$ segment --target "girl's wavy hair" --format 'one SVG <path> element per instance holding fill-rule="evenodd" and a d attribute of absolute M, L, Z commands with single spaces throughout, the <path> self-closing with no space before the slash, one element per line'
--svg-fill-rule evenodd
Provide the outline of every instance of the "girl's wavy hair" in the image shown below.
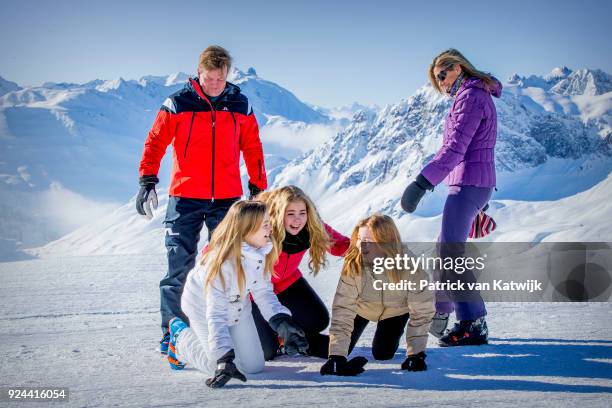
<path fill-rule="evenodd" d="M 302 189 L 293 185 L 283 187 L 262 193 L 256 199 L 266 202 L 269 208 L 275 246 L 281 248 L 286 235 L 284 223 L 284 218 L 288 205 L 292 203 L 301 201 L 305 204 L 307 213 L 307 222 L 305 228 L 307 228 L 310 236 L 310 260 L 308 266 L 315 277 L 323 267 L 327 264 L 327 252 L 331 245 L 331 240 L 328 234 L 313 202 Z"/>
<path fill-rule="evenodd" d="M 351 235 L 350 244 L 344 258 L 344 262 L 341 274 L 352 278 L 359 276 L 363 273 L 363 259 L 358 241 L 359 229 L 362 227 L 368 227 L 374 240 L 380 251 L 386 257 L 395 258 L 397 254 L 403 254 L 403 249 L 400 234 L 392 218 L 386 215 L 376 213 L 360 220 L 354 228 Z M 395 269 L 385 269 L 387 275 L 392 282 L 399 282 L 400 278 L 400 272 Z"/>

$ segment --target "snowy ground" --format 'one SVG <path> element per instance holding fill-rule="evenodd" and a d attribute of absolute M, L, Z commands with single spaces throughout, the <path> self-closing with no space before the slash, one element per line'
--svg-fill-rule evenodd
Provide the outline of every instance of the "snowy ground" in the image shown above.
<path fill-rule="evenodd" d="M 370 358 L 366 373 L 354 378 L 322 377 L 317 372 L 323 360 L 312 358 L 285 358 L 267 364 L 265 373 L 250 376 L 247 383 L 230 382 L 223 390 L 210 390 L 204 384 L 204 376 L 195 370 L 172 372 L 158 351 L 158 281 L 164 270 L 164 256 L 96 256 L 24 261 L 0 264 L 0 303 L 2 331 L 0 386 L 40 386 L 69 387 L 71 406 L 155 406 L 180 405 L 237 407 L 316 406 L 420 406 L 442 405 L 459 406 L 568 406 L 609 407 L 612 394 L 612 309 L 610 304 L 489 304 L 489 324 L 492 340 L 488 346 L 450 349 L 437 348 L 432 340 L 428 354 L 429 371 L 421 373 L 410 373 L 399 371 L 403 348 L 391 362 L 373 363 L 369 351 L 373 325 L 365 333 L 357 352 Z M 330 269 L 311 281 L 329 305 L 337 277 L 338 263 L 333 261 Z"/>

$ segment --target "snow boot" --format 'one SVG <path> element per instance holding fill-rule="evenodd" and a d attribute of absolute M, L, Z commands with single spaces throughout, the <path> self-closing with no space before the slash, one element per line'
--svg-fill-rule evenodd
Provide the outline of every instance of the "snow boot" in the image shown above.
<path fill-rule="evenodd" d="M 178 317 L 176 317 L 171 320 L 169 325 L 170 331 L 170 340 L 168 350 L 168 361 L 172 369 L 177 370 L 182 370 L 185 366 L 185 364 L 179 361 L 177 357 L 176 350 L 176 346 L 177 340 L 179 335 L 182 330 L 188 327 L 187 324 Z"/>
<path fill-rule="evenodd" d="M 447 328 L 449 319 L 449 313 L 444 313 L 436 312 L 433 318 L 429 331 L 429 333 L 439 339 L 443 336 Z"/>
<path fill-rule="evenodd" d="M 488 343 L 488 328 L 484 317 L 481 317 L 475 320 L 467 320 L 461 321 L 455 324 L 452 330 L 448 330 L 446 334 L 440 338 L 439 343 L 440 347 L 455 346 L 479 345 Z"/>
<path fill-rule="evenodd" d="M 161 340 L 160 341 L 160 350 L 161 354 L 167 354 L 168 352 L 169 342 L 170 338 L 170 334 L 169 332 L 165 332 Z"/>

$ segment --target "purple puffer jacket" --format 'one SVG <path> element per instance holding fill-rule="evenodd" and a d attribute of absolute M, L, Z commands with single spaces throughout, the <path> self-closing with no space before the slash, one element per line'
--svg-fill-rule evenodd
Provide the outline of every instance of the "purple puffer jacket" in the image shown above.
<path fill-rule="evenodd" d="M 445 121 L 443 143 L 433 159 L 424 168 L 421 174 L 435 186 L 446 178 L 446 185 L 467 185 L 481 187 L 494 187 L 496 183 L 494 152 L 497 130 L 497 114 L 491 95 L 500 98 L 502 86 L 498 80 L 493 90 L 487 90 L 483 81 L 475 77 L 471 77 L 464 80 L 458 91 Z"/>

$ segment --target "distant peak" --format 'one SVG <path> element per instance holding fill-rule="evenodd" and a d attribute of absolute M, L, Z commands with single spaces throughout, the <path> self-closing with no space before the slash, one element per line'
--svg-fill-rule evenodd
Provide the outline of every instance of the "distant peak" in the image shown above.
<path fill-rule="evenodd" d="M 165 86 L 170 86 L 185 82 L 189 79 L 189 75 L 183 72 L 176 72 L 178 73 L 171 74 L 167 77 L 165 82 Z"/>
<path fill-rule="evenodd" d="M 106 92 L 113 90 L 119 90 L 126 87 L 128 83 L 122 77 L 118 77 L 118 78 L 110 80 L 107 80 L 96 86 L 97 91 Z"/>
<path fill-rule="evenodd" d="M 523 78 L 518 74 L 516 73 L 514 73 L 509 77 L 508 82 L 511 83 L 516 83 L 520 82 Z"/>
<path fill-rule="evenodd" d="M 260 79 L 257 74 L 255 68 L 249 67 L 246 72 L 241 70 L 236 67 L 231 67 L 231 71 L 228 75 L 228 80 L 234 83 L 239 83 L 246 80 L 251 79 Z"/>
<path fill-rule="evenodd" d="M 550 89 L 554 93 L 565 95 L 600 95 L 612 91 L 612 76 L 599 69 L 581 69 L 573 72 L 569 75 L 559 80 L 555 86 Z"/>
<path fill-rule="evenodd" d="M 0 95 L 6 94 L 6 93 L 14 91 L 20 90 L 22 89 L 17 83 L 7 80 L 1 76 L 0 77 Z"/>
<path fill-rule="evenodd" d="M 565 78 L 570 75 L 573 71 L 571 69 L 566 66 L 562 66 L 560 67 L 556 67 L 551 70 L 551 72 L 544 77 L 547 80 L 557 79 L 561 78 Z"/>

